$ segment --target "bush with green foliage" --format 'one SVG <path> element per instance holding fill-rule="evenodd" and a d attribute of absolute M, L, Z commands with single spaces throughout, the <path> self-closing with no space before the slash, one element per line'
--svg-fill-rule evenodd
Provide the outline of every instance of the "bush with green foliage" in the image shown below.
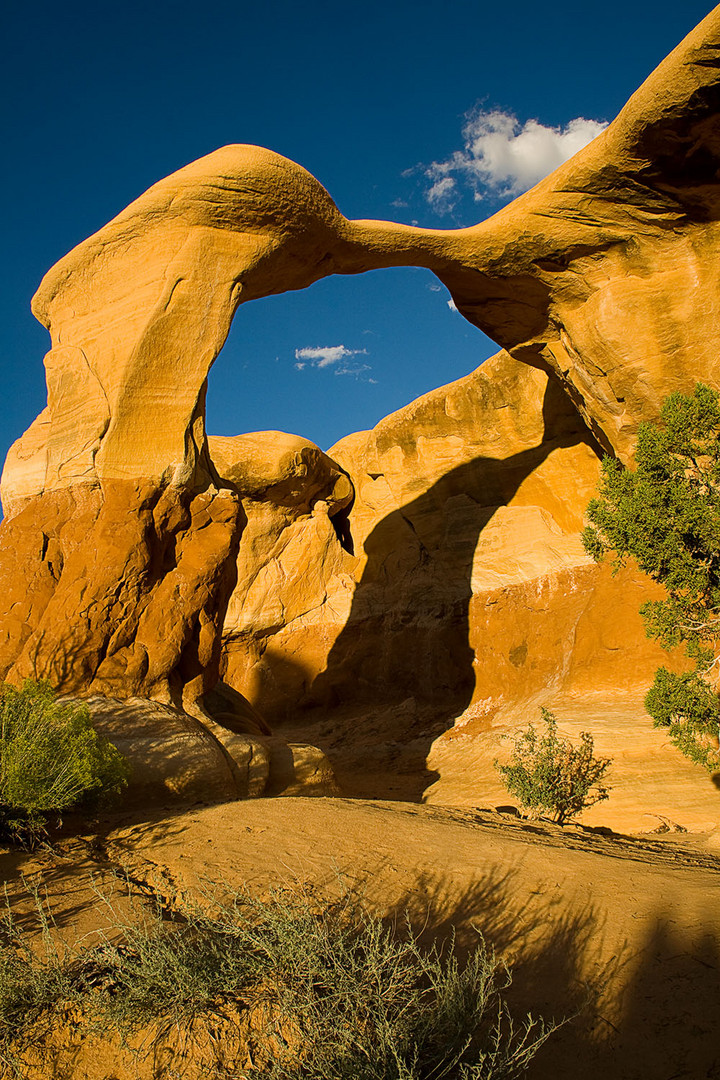
<path fill-rule="evenodd" d="M 693 672 L 677 674 L 660 667 L 645 702 L 656 726 L 669 728 L 670 738 L 684 754 L 712 771 L 719 768 L 720 709 L 717 696 L 708 681 L 720 662 L 720 400 L 716 391 L 698 382 L 692 395 L 673 393 L 663 403 L 659 424 L 643 423 L 639 428 L 635 470 L 624 468 L 616 459 L 603 459 L 599 496 L 590 502 L 587 514 L 590 523 L 582 537 L 587 551 L 598 561 L 612 551 L 615 571 L 632 556 L 643 571 L 666 589 L 666 599 L 646 602 L 641 609 L 647 635 L 658 640 L 667 650 L 682 644 L 695 664 Z"/>
<path fill-rule="evenodd" d="M 127 782 L 128 764 L 114 746 L 95 732 L 87 705 L 59 701 L 48 683 L 27 680 L 21 690 L 7 684 L 0 685 L 0 830 L 17 838 L 32 839 L 43 832 L 49 815 L 97 802 L 119 791 Z"/>
<path fill-rule="evenodd" d="M 561 825 L 596 803 L 608 798 L 609 789 L 600 782 L 611 763 L 611 759 L 594 757 L 594 740 L 588 732 L 582 732 L 580 746 L 575 747 L 570 740 L 558 736 L 556 716 L 543 707 L 540 718 L 545 725 L 545 734 L 539 733 L 532 724 L 515 739 L 510 764 L 504 765 L 495 760 L 495 767 L 501 775 L 509 792 L 517 797 L 525 811 L 533 816 L 545 814 Z"/>
<path fill-rule="evenodd" d="M 151 1060 L 160 1056 L 174 1077 L 190 1067 L 197 1076 L 197 1061 L 180 1060 L 179 1033 L 216 1033 L 235 1016 L 238 1027 L 222 1040 L 213 1037 L 225 1067 L 217 1075 L 276 1080 L 505 1080 L 524 1075 L 529 1061 L 558 1025 L 528 1016 L 519 1023 L 513 1022 L 504 999 L 511 975 L 482 939 L 461 963 L 452 946 L 423 948 L 408 924 L 400 932 L 372 914 L 349 892 L 330 902 L 284 890 L 262 899 L 241 892 L 220 903 L 198 905 L 186 900 L 169 909 L 159 902 L 155 919 L 114 919 L 110 939 L 90 947 L 56 946 L 46 924 L 44 957 L 28 944 L 25 932 L 8 915 L 0 924 L 5 946 L 0 953 L 0 1059 L 22 1065 L 26 1050 L 57 1029 L 68 1004 L 96 1030 L 110 1036 L 119 1032 L 128 1046 L 137 1032 L 154 1031 L 142 1052 Z M 157 1040 L 169 1029 L 171 1045 L 160 1053 Z M 235 1045 L 239 1061 L 227 1058 Z"/>

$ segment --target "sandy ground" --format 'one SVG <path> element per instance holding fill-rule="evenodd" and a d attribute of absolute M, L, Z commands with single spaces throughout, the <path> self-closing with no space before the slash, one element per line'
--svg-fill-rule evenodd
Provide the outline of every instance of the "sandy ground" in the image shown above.
<path fill-rule="evenodd" d="M 720 1002 L 720 852 L 701 834 L 627 838 L 590 829 L 526 822 L 505 814 L 413 804 L 328 798 L 304 799 L 275 798 L 158 814 L 150 820 L 130 816 L 106 821 L 98 835 L 57 841 L 53 851 L 1 857 L 9 898 L 21 918 L 32 919 L 26 880 L 47 891 L 61 933 L 85 936 L 104 922 L 108 913 L 98 901 L 98 885 L 112 889 L 111 871 L 121 868 L 139 885 L 150 883 L 169 896 L 193 890 L 205 882 L 262 890 L 271 885 L 312 882 L 333 889 L 340 877 L 363 890 L 368 902 L 387 915 L 408 911 L 429 938 L 456 927 L 462 944 L 473 940 L 475 925 L 513 965 L 515 980 L 510 999 L 515 1009 L 558 1017 L 581 1010 L 543 1049 L 528 1075 L 536 1080 L 676 1080 L 720 1077 L 717 1013 Z M 74 1077 L 126 1076 L 121 1072 L 94 1072 L 78 1065 Z"/>

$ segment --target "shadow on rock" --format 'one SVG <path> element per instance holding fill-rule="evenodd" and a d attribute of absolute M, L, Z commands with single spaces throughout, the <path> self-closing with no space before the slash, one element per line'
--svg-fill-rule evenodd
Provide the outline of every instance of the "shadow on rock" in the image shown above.
<path fill-rule="evenodd" d="M 450 470 L 425 492 L 379 521 L 364 544 L 368 562 L 356 589 L 349 618 L 329 653 L 326 669 L 316 677 L 300 706 L 318 716 L 333 713 L 327 736 L 314 731 L 312 738 L 328 755 L 347 794 L 363 797 L 420 801 L 425 790 L 439 777 L 424 766 L 431 745 L 470 704 L 475 686 L 474 653 L 469 640 L 469 610 L 474 556 L 483 530 L 554 450 L 583 442 L 598 450 L 558 383 L 552 379 L 548 382 L 543 404 L 546 437 L 538 446 L 503 459 L 480 457 Z M 354 787 L 352 777 L 363 776 L 361 787 Z"/>

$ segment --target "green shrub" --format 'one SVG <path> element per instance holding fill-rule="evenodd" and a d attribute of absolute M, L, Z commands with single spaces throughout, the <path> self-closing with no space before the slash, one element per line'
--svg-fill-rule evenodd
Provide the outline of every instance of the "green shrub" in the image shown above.
<path fill-rule="evenodd" d="M 580 747 L 575 747 L 569 740 L 558 737 L 556 716 L 543 707 L 541 717 L 546 729 L 544 734 L 539 734 L 531 723 L 527 730 L 518 735 L 513 748 L 511 764 L 503 765 L 495 761 L 495 767 L 503 778 L 508 791 L 519 799 L 524 809 L 533 815 L 546 813 L 561 825 L 587 808 L 607 798 L 609 789 L 600 783 L 612 759 L 594 757 L 594 745 L 592 736 L 586 732 L 581 733 Z"/>
<path fill-rule="evenodd" d="M 17 837 L 33 838 L 43 831 L 48 815 L 102 799 L 119 791 L 126 784 L 128 769 L 125 760 L 113 745 L 94 731 L 87 705 L 59 702 L 48 683 L 27 680 L 20 690 L 6 683 L 0 687 L 0 830 Z"/>
<path fill-rule="evenodd" d="M 720 752 L 717 745 L 720 726 L 720 699 L 715 691 L 697 671 L 676 674 L 662 667 L 656 671 L 654 681 L 645 698 L 645 705 L 656 727 L 668 727 L 670 740 L 688 758 L 711 772 L 720 771 Z"/>
<path fill-rule="evenodd" d="M 242 893 L 210 908 L 183 902 L 170 913 L 159 905 L 156 920 L 115 922 L 112 940 L 90 947 L 58 949 L 47 932 L 45 956 L 27 946 L 24 932 L 6 916 L 4 928 L 5 946 L 0 955 L 0 1060 L 12 1061 L 22 1076 L 23 1053 L 45 1032 L 56 1030 L 68 1002 L 109 1038 L 119 1032 L 128 1046 L 134 1033 L 171 1031 L 172 1075 L 181 1075 L 184 1067 L 198 1069 L 197 1060 L 183 1062 L 177 1043 L 179 1030 L 200 1036 L 237 1016 L 239 1037 L 220 1039 L 225 1075 L 274 1080 L 506 1080 L 524 1075 L 529 1061 L 557 1025 L 529 1016 L 514 1024 L 504 999 L 511 975 L 481 938 L 463 963 L 452 946 L 422 948 L 409 925 L 397 933 L 347 892 L 337 901 L 316 901 L 309 895 L 277 891 L 264 900 Z M 153 1036 L 141 1052 L 157 1056 L 157 1036 Z M 226 1057 L 230 1045 L 237 1046 L 237 1062 Z"/>

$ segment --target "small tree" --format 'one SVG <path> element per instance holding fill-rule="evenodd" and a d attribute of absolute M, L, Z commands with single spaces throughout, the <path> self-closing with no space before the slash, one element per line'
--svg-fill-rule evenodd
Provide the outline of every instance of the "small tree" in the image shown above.
<path fill-rule="evenodd" d="M 612 551 L 615 571 L 632 555 L 642 570 L 666 588 L 667 598 L 646 603 L 640 608 L 647 634 L 668 649 L 683 644 L 696 669 L 679 675 L 660 667 L 645 702 L 656 726 L 669 727 L 670 738 L 684 754 L 711 770 L 719 768 L 718 737 L 720 730 L 720 707 L 711 683 L 718 678 L 720 626 L 720 401 L 715 390 L 698 383 L 692 395 L 671 394 L 663 404 L 659 424 L 643 423 L 639 428 L 635 471 L 625 468 L 613 458 L 603 459 L 599 496 L 588 507 L 589 524 L 582 536 L 587 551 L 598 561 Z"/>
<path fill-rule="evenodd" d="M 43 832 L 47 816 L 116 793 L 126 784 L 128 772 L 127 762 L 109 741 L 99 736 L 93 728 L 88 707 L 81 704 L 59 702 L 48 683 L 28 680 L 20 690 L 8 684 L 0 685 L 0 829 L 19 838 L 33 838 Z"/>
<path fill-rule="evenodd" d="M 519 799 L 523 808 L 533 816 L 546 813 L 561 825 L 594 804 L 608 798 L 609 789 L 600 783 L 612 759 L 595 757 L 593 737 L 587 732 L 582 732 L 580 746 L 575 748 L 570 740 L 561 738 L 557 731 L 557 718 L 543 707 L 540 716 L 546 728 L 545 734 L 539 734 L 532 723 L 515 740 L 510 765 L 503 765 L 495 761 L 495 767 L 503 778 L 508 791 Z"/>

